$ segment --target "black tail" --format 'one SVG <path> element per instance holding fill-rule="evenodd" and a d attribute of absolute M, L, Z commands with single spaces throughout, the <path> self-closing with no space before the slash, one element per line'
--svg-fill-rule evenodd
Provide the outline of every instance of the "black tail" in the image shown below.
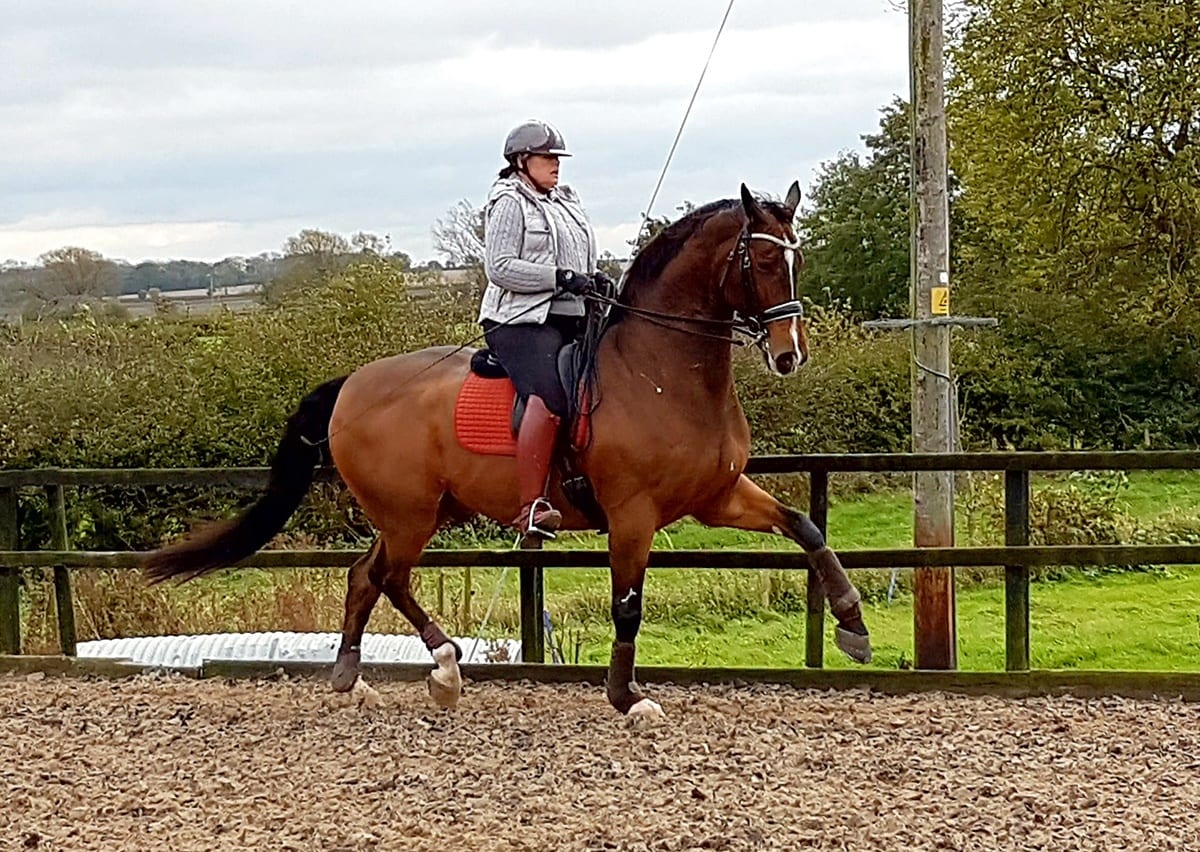
<path fill-rule="evenodd" d="M 312 484 L 316 467 L 320 464 L 334 405 L 346 376 L 325 383 L 305 397 L 287 423 L 283 437 L 273 459 L 266 494 L 238 516 L 195 533 L 176 544 L 145 554 L 143 567 L 152 583 L 176 577 L 186 581 L 231 565 L 253 554 L 274 536 L 296 510 Z"/>

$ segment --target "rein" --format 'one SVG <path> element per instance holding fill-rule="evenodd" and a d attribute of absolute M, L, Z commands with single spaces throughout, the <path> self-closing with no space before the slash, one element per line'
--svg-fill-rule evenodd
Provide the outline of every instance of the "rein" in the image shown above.
<path fill-rule="evenodd" d="M 675 326 L 671 322 L 699 325 L 711 325 L 724 327 L 736 332 L 743 330 L 739 320 L 732 319 L 726 320 L 682 315 L 629 306 L 610 296 L 593 293 L 583 297 L 588 300 L 611 307 L 618 308 L 622 311 L 639 317 L 653 324 L 668 329 L 744 346 L 744 342 L 729 336 Z"/>

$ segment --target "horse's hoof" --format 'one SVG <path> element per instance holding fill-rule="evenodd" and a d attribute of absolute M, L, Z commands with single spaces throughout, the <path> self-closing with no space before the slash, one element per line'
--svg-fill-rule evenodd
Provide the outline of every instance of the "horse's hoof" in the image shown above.
<path fill-rule="evenodd" d="M 330 680 L 331 687 L 334 691 L 340 693 L 349 692 L 355 685 L 359 678 L 361 653 L 356 651 L 339 652 Z"/>
<path fill-rule="evenodd" d="M 438 665 L 428 676 L 427 683 L 430 695 L 438 706 L 450 710 L 456 709 L 461 695 L 461 675 L 457 663 L 456 649 L 453 643 L 448 642 L 433 651 L 433 656 Z"/>
<path fill-rule="evenodd" d="M 839 649 L 855 662 L 863 664 L 871 662 L 872 658 L 872 650 L 869 635 L 859 635 L 838 626 L 835 630 L 835 643 Z"/>
<path fill-rule="evenodd" d="M 350 691 L 358 706 L 364 709 L 375 709 L 383 706 L 383 700 L 379 693 L 365 682 L 361 677 L 357 677 Z"/>
<path fill-rule="evenodd" d="M 627 714 L 629 718 L 635 722 L 665 720 L 666 716 L 659 704 L 647 698 L 643 698 L 630 707 Z"/>
<path fill-rule="evenodd" d="M 442 669 L 436 669 L 429 675 L 427 683 L 430 696 L 439 707 L 450 710 L 456 709 L 461 695 L 461 686 L 448 680 Z"/>

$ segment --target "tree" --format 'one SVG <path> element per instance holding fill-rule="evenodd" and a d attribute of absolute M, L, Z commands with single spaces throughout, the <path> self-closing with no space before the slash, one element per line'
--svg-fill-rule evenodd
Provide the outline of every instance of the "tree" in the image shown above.
<path fill-rule="evenodd" d="M 641 227 L 633 239 L 626 241 L 631 248 L 631 254 L 634 256 L 651 241 L 675 221 L 696 209 L 696 205 L 690 201 L 685 200 L 675 208 L 680 214 L 673 220 L 666 216 L 645 218 Z"/>
<path fill-rule="evenodd" d="M 391 245 L 390 236 L 386 235 L 382 236 L 368 232 L 360 231 L 352 235 L 350 243 L 354 250 L 359 254 L 367 257 L 386 258 L 393 267 L 401 271 L 409 271 L 412 267 L 411 257 L 403 251 L 391 251 Z"/>
<path fill-rule="evenodd" d="M 68 296 L 88 296 L 97 298 L 116 295 L 119 282 L 119 273 L 116 263 L 106 259 L 98 252 L 78 247 L 64 247 L 41 255 L 37 260 L 43 269 L 42 280 Z"/>
<path fill-rule="evenodd" d="M 41 270 L 17 260 L 6 260 L 0 267 L 0 305 L 16 305 L 23 301 L 31 284 Z"/>
<path fill-rule="evenodd" d="M 302 229 L 298 234 L 288 238 L 284 245 L 284 256 L 330 257 L 350 253 L 351 249 L 350 243 L 344 238 L 337 234 L 317 229 Z"/>
<path fill-rule="evenodd" d="M 208 275 L 210 290 L 215 293 L 223 288 L 234 287 L 252 282 L 249 262 L 247 258 L 236 256 L 229 256 L 211 265 Z"/>
<path fill-rule="evenodd" d="M 283 247 L 284 255 L 270 279 L 264 282 L 259 296 L 268 304 L 278 303 L 293 291 L 327 283 L 337 273 L 346 267 L 353 259 L 350 242 L 338 234 L 318 229 L 302 229 L 299 233 L 287 239 Z"/>
<path fill-rule="evenodd" d="M 597 261 L 597 268 L 608 275 L 615 281 L 619 280 L 625 267 L 622 261 L 609 251 L 605 250 L 600 255 Z"/>
<path fill-rule="evenodd" d="M 966 190 L 962 204 L 983 238 L 971 260 L 988 279 L 996 302 L 1013 289 L 1064 296 L 1080 304 L 1093 302 L 1108 315 L 1172 316 L 1196 305 L 1200 240 L 1200 21 L 1192 0 L 1066 0 L 1053 4 L 1035 0 L 970 0 L 955 38 L 949 94 L 953 162 Z"/>
<path fill-rule="evenodd" d="M 483 211 L 472 206 L 468 200 L 462 199 L 448 210 L 445 218 L 436 220 L 432 228 L 434 249 L 446 258 L 448 268 L 461 268 L 467 270 L 466 286 L 461 297 L 468 299 L 478 299 L 487 283 L 484 267 L 484 222 Z"/>
<path fill-rule="evenodd" d="M 634 238 L 626 241 L 631 249 L 631 256 L 635 257 L 645 246 L 669 226 L 673 221 L 667 217 L 652 217 L 645 219 Z"/>
<path fill-rule="evenodd" d="M 862 136 L 868 152 L 865 158 L 853 151 L 823 164 L 798 225 L 805 244 L 805 265 L 801 275 L 801 289 L 818 303 L 847 304 L 856 315 L 870 318 L 908 314 L 909 288 L 909 111 L 906 103 L 897 99 L 882 110 L 878 133 Z"/>
<path fill-rule="evenodd" d="M 390 236 L 381 236 L 363 231 L 359 231 L 351 236 L 350 243 L 354 250 L 360 253 L 379 257 L 387 254 L 390 243 Z"/>
<path fill-rule="evenodd" d="M 1036 365 L 1037 375 L 1050 377 L 1033 405 L 1057 405 L 1054 417 L 1070 435 L 1102 436 L 1100 446 L 1140 446 L 1151 433 L 1200 436 L 1200 396 L 1195 341 L 1200 332 L 1200 86 L 1200 21 L 1190 0 L 968 0 L 952 39 L 948 99 L 951 161 L 964 187 L 960 205 L 969 228 L 958 269 L 960 305 L 1001 318 L 996 358 Z M 964 377 L 964 397 L 970 403 L 970 375 Z"/>
<path fill-rule="evenodd" d="M 449 209 L 444 218 L 436 220 L 432 228 L 434 249 L 445 257 L 448 265 L 452 267 L 482 267 L 484 255 L 484 223 L 482 210 L 471 205 L 468 200 L 462 199 Z"/>
<path fill-rule="evenodd" d="M 117 265 L 97 252 L 79 247 L 65 247 L 42 254 L 38 259 L 40 267 L 28 281 L 26 290 L 28 314 L 38 316 L 73 313 L 79 306 L 117 295 L 119 291 L 121 276 Z"/>

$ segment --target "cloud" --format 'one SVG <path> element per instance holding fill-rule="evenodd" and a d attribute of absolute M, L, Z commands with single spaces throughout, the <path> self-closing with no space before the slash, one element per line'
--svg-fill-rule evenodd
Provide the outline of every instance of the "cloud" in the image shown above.
<path fill-rule="evenodd" d="M 261 222 L 204 221 L 200 222 L 140 222 L 115 225 L 55 226 L 30 222 L 17 223 L 0 231 L 0 258 L 20 258 L 27 245 L 66 246 L 84 246 L 113 257 L 123 256 L 128 246 L 139 246 L 138 259 L 165 260 L 176 258 L 251 256 L 267 251 L 279 251 L 287 235 L 297 232 L 303 225 L 296 222 Z M 210 255 L 208 249 L 216 243 L 223 247 L 219 255 Z"/>
<path fill-rule="evenodd" d="M 635 222 L 646 205 L 725 6 L 723 1 L 589 4 L 507 2 L 304 4 L 252 0 L 180 4 L 127 0 L 93 4 L 49 1 L 12 9 L 0 40 L 0 52 L 15 73 L 0 76 L 0 244 L 4 253 L 29 260 L 67 234 L 93 237 L 96 249 L 132 260 L 173 249 L 207 259 L 247 250 L 245 239 L 273 237 L 250 253 L 278 248 L 280 226 L 391 233 L 394 246 L 421 258 L 432 256 L 429 226 L 460 197 L 480 201 L 500 164 L 499 145 L 510 125 L 535 115 L 556 122 L 577 154 L 563 173 L 581 192 L 601 233 L 614 235 L 610 250 L 622 251 L 621 223 Z M 906 21 L 883 0 L 769 2 L 738 0 L 654 211 L 660 216 L 685 199 L 700 202 L 734 194 L 740 181 L 777 193 L 795 176 L 807 183 L 816 167 L 876 127 L 878 109 L 907 88 Z M 29 222 L 49 219 L 62 227 L 30 227 Z"/>

